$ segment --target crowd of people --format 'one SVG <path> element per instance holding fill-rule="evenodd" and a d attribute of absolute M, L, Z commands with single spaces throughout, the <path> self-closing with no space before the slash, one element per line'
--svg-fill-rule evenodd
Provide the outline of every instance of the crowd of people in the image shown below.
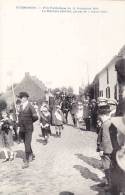
<path fill-rule="evenodd" d="M 115 100 L 100 98 L 99 102 L 98 103 L 98 108 L 97 129 L 97 135 L 98 133 L 97 142 L 97 153 L 98 151 L 102 162 L 103 170 L 104 170 L 105 178 L 104 182 L 100 183 L 99 186 L 104 188 L 105 190 L 106 191 L 111 192 L 112 195 L 118 195 L 122 194 L 123 195 L 125 191 L 125 105 L 124 100 L 122 105 L 123 107 L 122 112 L 123 110 L 123 116 L 118 116 L 118 105 L 116 100 Z"/>
<path fill-rule="evenodd" d="M 16 102 L 16 105 L 14 109 L 9 109 L 7 104 L 5 100 L 0 101 L 0 146 L 2 149 L 5 155 L 5 160 L 2 162 L 13 161 L 14 159 L 14 153 L 12 149 L 15 140 L 19 145 L 22 141 L 24 143 L 25 151 L 25 156 L 24 163 L 22 167 L 22 168 L 26 168 L 29 167 L 29 162 L 35 159 L 35 154 L 34 154 L 31 146 L 33 129 L 34 128 L 33 123 L 37 121 L 38 121 L 40 125 L 43 142 L 44 146 L 48 143 L 48 139 L 51 134 L 51 127 L 52 121 L 53 121 L 55 128 L 55 136 L 61 138 L 61 131 L 63 128 L 64 121 L 63 118 L 63 114 L 60 105 L 58 104 L 54 106 L 54 111 L 52 115 L 51 114 L 48 103 L 45 101 L 41 102 L 43 104 L 38 106 L 36 102 L 30 102 L 29 99 L 29 94 L 26 92 L 20 92 L 20 93 Z"/>
<path fill-rule="evenodd" d="M 93 130 L 97 133 L 97 153 L 98 151 L 102 162 L 103 168 L 105 175 L 105 181 L 99 185 L 107 191 L 112 191 L 114 195 L 119 195 L 121 191 L 125 191 L 124 187 L 125 175 L 125 136 L 125 105 L 123 102 L 123 116 L 121 117 L 117 116 L 117 111 L 118 105 L 116 100 L 112 99 L 102 98 L 98 98 L 97 101 L 94 99 L 90 101 L 89 99 L 85 99 L 82 101 L 74 96 L 75 97 L 63 97 L 63 99 L 55 98 L 52 103 L 44 101 L 38 106 L 36 102 L 29 102 L 29 94 L 26 92 L 21 92 L 18 97 L 15 110 L 13 109 L 8 109 L 7 105 L 5 101 L 0 102 L 0 145 L 3 150 L 5 155 L 5 160 L 2 162 L 13 161 L 14 159 L 14 152 L 12 148 L 13 144 L 13 131 L 15 136 L 17 143 L 23 142 L 25 149 L 25 156 L 24 163 L 22 168 L 26 168 L 29 167 L 29 162 L 35 159 L 35 155 L 33 151 L 31 146 L 33 129 L 33 122 L 39 121 L 44 146 L 48 143 L 49 136 L 53 135 L 52 134 L 51 129 L 51 125 L 55 125 L 55 135 L 57 138 L 61 138 L 62 129 L 64 128 L 64 124 L 68 124 L 68 116 L 70 112 L 74 128 L 79 128 L 79 129 L 88 131 Z"/>

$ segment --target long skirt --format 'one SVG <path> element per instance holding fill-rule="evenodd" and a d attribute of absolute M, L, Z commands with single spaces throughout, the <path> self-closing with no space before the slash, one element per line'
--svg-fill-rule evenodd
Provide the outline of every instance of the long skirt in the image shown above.
<path fill-rule="evenodd" d="M 1 131 L 0 134 L 0 147 L 3 148 L 7 147 L 8 148 L 12 146 L 13 146 L 13 141 L 12 130 L 9 130 L 7 134 L 5 131 Z"/>

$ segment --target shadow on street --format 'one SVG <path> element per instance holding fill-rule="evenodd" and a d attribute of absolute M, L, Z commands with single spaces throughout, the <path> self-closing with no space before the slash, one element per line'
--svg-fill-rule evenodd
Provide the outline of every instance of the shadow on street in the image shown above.
<path fill-rule="evenodd" d="M 92 186 L 91 187 L 92 190 L 97 192 L 97 195 L 111 195 L 111 193 L 107 192 L 105 192 L 103 188 L 102 188 L 97 185 L 103 181 L 98 177 L 98 175 L 97 174 L 92 172 L 86 167 L 84 167 L 80 165 L 75 165 L 74 168 L 78 171 L 79 171 L 81 175 L 83 178 L 92 180 L 97 183 L 99 183 Z M 84 156 L 83 154 L 75 154 L 78 158 L 79 159 L 83 161 L 89 165 L 93 167 L 98 169 L 102 169 L 102 165 L 101 160 L 96 159 L 96 158 Z"/>
<path fill-rule="evenodd" d="M 92 172 L 87 168 L 80 165 L 75 165 L 74 168 L 78 171 L 79 171 L 81 175 L 83 178 L 93 180 L 95 182 L 101 183 L 102 181 L 98 176 L 98 175 Z M 93 191 L 97 191 L 98 192 L 97 195 L 111 195 L 111 193 L 107 192 L 104 191 L 103 188 L 98 187 L 98 184 L 96 184 L 90 187 Z"/>
<path fill-rule="evenodd" d="M 101 181 L 97 174 L 96 174 L 92 172 L 87 168 L 80 165 L 75 165 L 74 168 L 80 172 L 82 177 L 84 177 L 86 179 L 90 179 L 96 182 L 101 182 Z"/>
<path fill-rule="evenodd" d="M 96 158 L 84 156 L 83 154 L 75 154 L 78 158 L 78 159 L 82 160 L 89 165 L 93 167 L 98 169 L 102 169 L 102 164 L 101 160 L 96 159 Z"/>

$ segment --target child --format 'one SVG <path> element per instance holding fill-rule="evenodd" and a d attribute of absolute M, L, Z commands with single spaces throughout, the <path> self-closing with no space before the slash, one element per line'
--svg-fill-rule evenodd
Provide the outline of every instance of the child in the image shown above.
<path fill-rule="evenodd" d="M 113 151 L 113 147 L 110 133 L 111 121 L 111 117 L 110 115 L 111 111 L 110 106 L 108 102 L 109 101 L 105 99 L 104 102 L 104 104 L 100 106 L 99 110 L 100 116 L 100 129 L 98 133 L 98 137 L 97 141 L 98 151 L 100 155 L 102 162 L 104 170 L 106 181 L 105 179 L 105 183 L 100 184 L 100 187 L 105 187 L 106 192 L 107 191 L 110 191 L 112 189 L 111 172 L 111 158 Z"/>
<path fill-rule="evenodd" d="M 0 122 L 0 134 L 1 142 L 1 146 L 3 149 L 5 156 L 5 160 L 2 162 L 6 162 L 10 160 L 10 161 L 14 160 L 14 154 L 12 150 L 11 146 L 13 146 L 12 130 L 13 129 L 11 121 L 8 116 L 6 111 L 2 111 L 1 115 L 2 117 L 1 121 Z M 11 154 L 9 155 L 8 156 L 8 151 Z"/>
<path fill-rule="evenodd" d="M 63 114 L 61 110 L 61 106 L 59 105 L 57 105 L 55 109 L 54 118 L 54 122 L 55 126 L 56 134 L 57 137 L 61 137 L 61 131 L 63 128 Z"/>
<path fill-rule="evenodd" d="M 40 124 L 42 132 L 42 137 L 43 135 L 45 143 L 46 145 L 48 141 L 48 137 L 50 129 L 50 122 L 51 118 L 50 113 L 48 110 L 47 106 L 45 105 L 44 104 L 41 108 L 40 119 Z"/>

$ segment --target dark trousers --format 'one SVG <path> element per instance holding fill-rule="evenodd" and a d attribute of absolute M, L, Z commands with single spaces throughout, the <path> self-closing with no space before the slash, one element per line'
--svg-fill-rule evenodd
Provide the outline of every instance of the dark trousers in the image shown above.
<path fill-rule="evenodd" d="M 86 130 L 90 131 L 90 118 L 85 118 Z"/>
<path fill-rule="evenodd" d="M 68 112 L 70 111 L 63 111 L 63 114 L 65 118 L 65 122 L 67 125 L 68 121 Z"/>
<path fill-rule="evenodd" d="M 92 126 L 95 130 L 97 126 L 97 116 L 93 114 L 92 117 Z"/>
<path fill-rule="evenodd" d="M 29 161 L 30 154 L 31 155 L 33 155 L 33 152 L 31 147 L 32 135 L 32 131 L 26 131 L 24 132 L 20 132 L 21 139 L 22 139 L 24 143 L 25 149 L 26 160 Z"/>
<path fill-rule="evenodd" d="M 17 126 L 15 121 L 13 121 L 13 128 L 15 135 L 15 140 L 19 139 L 18 138 L 17 127 Z"/>
<path fill-rule="evenodd" d="M 45 139 L 46 136 L 48 136 L 49 130 L 50 129 L 42 128 L 41 127 L 42 135 Z"/>
<path fill-rule="evenodd" d="M 71 114 L 72 116 L 72 118 L 74 126 L 76 126 L 77 122 L 76 117 L 75 119 L 75 114 Z"/>

